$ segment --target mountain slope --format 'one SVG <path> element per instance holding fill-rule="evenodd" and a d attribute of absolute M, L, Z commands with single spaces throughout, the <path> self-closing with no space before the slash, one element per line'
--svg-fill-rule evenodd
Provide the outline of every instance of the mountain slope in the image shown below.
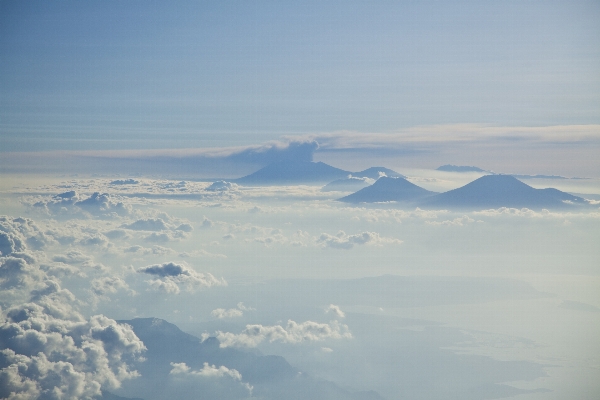
<path fill-rule="evenodd" d="M 464 186 L 423 200 L 419 205 L 429 207 L 470 208 L 488 207 L 493 208 L 506 207 L 521 208 L 525 207 L 534 209 L 545 208 L 562 208 L 570 206 L 565 201 L 582 205 L 586 204 L 582 198 L 551 188 L 547 189 L 536 189 L 509 175 L 486 175 Z"/>
<path fill-rule="evenodd" d="M 395 178 L 406 178 L 405 176 L 393 170 L 387 168 L 381 167 L 371 167 L 367 169 L 362 171 L 352 173 L 352 176 L 357 177 L 364 177 L 374 179 L 378 179 L 382 176 L 385 176 Z"/>
<path fill-rule="evenodd" d="M 147 400 L 172 398 L 185 399 L 231 399 L 246 398 L 248 394 L 248 387 L 242 384 L 246 382 L 252 386 L 252 397 L 264 399 L 322 399 L 353 400 L 382 399 L 379 395 L 373 392 L 350 393 L 331 382 L 314 379 L 291 366 L 283 357 L 271 355 L 261 355 L 257 351 L 247 352 L 232 348 L 220 348 L 218 339 L 211 337 L 203 341 L 182 331 L 175 325 L 159 318 L 137 318 L 132 320 L 123 320 L 117 322 L 129 324 L 148 349 L 144 355 L 146 361 L 135 363 L 135 369 L 140 372 L 141 377 L 125 382 L 121 388 L 115 391 L 118 396 L 141 397 Z M 230 370 L 237 370 L 241 375 L 240 379 L 236 380 L 226 376 L 221 379 L 210 379 L 197 374 L 191 374 L 191 379 L 186 380 L 172 374 L 174 363 L 184 363 L 193 371 L 201 370 L 205 363 Z"/>
<path fill-rule="evenodd" d="M 339 199 L 339 201 L 351 203 L 396 201 L 401 202 L 411 202 L 433 195 L 434 193 L 411 183 L 403 178 L 398 178 L 382 177 L 372 185 L 362 189 L 357 192 Z"/>
<path fill-rule="evenodd" d="M 281 161 L 269 165 L 247 176 L 234 180 L 236 183 L 249 185 L 258 184 L 291 184 L 314 183 L 326 183 L 338 179 L 344 178 L 351 174 L 351 172 L 336 168 L 321 162 L 299 161 Z"/>

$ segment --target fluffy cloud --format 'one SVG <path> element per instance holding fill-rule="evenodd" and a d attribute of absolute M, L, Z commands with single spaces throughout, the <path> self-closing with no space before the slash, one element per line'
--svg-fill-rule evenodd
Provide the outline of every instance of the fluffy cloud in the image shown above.
<path fill-rule="evenodd" d="M 158 218 L 148 218 L 146 219 L 140 219 L 130 224 L 125 224 L 121 226 L 125 228 L 133 230 L 158 231 L 169 229 L 165 223 L 162 219 Z"/>
<path fill-rule="evenodd" d="M 239 189 L 238 185 L 234 183 L 225 181 L 216 181 L 209 186 L 204 190 L 214 192 L 237 191 Z"/>
<path fill-rule="evenodd" d="M 219 319 L 229 318 L 240 317 L 243 315 L 243 311 L 238 309 L 229 309 L 217 308 L 211 312 L 211 316 L 215 317 Z"/>
<path fill-rule="evenodd" d="M 399 244 L 403 242 L 397 239 L 380 237 L 378 233 L 374 232 L 365 232 L 353 235 L 348 235 L 341 230 L 337 235 L 333 236 L 323 232 L 317 240 L 317 243 L 327 247 L 338 249 L 350 249 L 354 247 L 354 245 L 361 245 L 368 244 L 372 245 L 395 244 Z"/>
<path fill-rule="evenodd" d="M 181 285 L 190 291 L 197 287 L 225 286 L 228 283 L 223 279 L 218 279 L 209 273 L 203 274 L 188 268 L 184 265 L 177 264 L 173 262 L 151 265 L 139 268 L 136 272 L 147 274 L 156 277 L 156 279 L 146 281 L 150 286 L 157 290 L 175 294 L 179 294 Z"/>
<path fill-rule="evenodd" d="M 543 209 L 540 211 L 536 211 L 526 208 L 519 209 L 515 208 L 502 207 L 497 209 L 491 209 L 472 212 L 475 215 L 490 217 L 494 217 L 509 216 L 514 217 L 537 218 L 552 218 L 556 219 L 573 218 L 587 219 L 592 218 L 596 219 L 600 218 L 600 212 L 596 211 L 592 212 L 584 212 L 580 213 L 568 212 L 556 212 Z"/>
<path fill-rule="evenodd" d="M 217 367 L 214 365 L 209 365 L 206 361 L 203 365 L 203 368 L 199 370 L 193 370 L 184 363 L 175 363 L 171 363 L 172 368 L 169 374 L 173 376 L 185 378 L 196 378 L 215 379 L 230 378 L 236 381 L 240 382 L 240 384 L 248 390 L 251 395 L 253 387 L 247 383 L 242 382 L 242 375 L 235 369 L 230 369 L 224 366 Z"/>
<path fill-rule="evenodd" d="M 112 218 L 127 215 L 131 213 L 131 206 L 125 204 L 121 199 L 107 193 L 94 192 L 93 194 L 86 198 L 81 197 L 76 191 L 67 191 L 49 198 L 45 197 L 30 204 L 35 208 L 41 210 L 50 215 L 57 215 L 77 217 L 93 217 Z"/>
<path fill-rule="evenodd" d="M 302 323 L 298 323 L 289 319 L 285 328 L 280 325 L 271 326 L 255 325 L 246 325 L 246 328 L 239 334 L 235 334 L 228 332 L 217 331 L 215 335 L 219 341 L 222 348 L 231 347 L 256 347 L 265 340 L 270 342 L 297 343 L 308 341 L 322 341 L 326 339 L 334 339 L 353 338 L 347 326 L 336 321 L 328 323 L 321 323 L 310 321 L 306 321 Z"/>
<path fill-rule="evenodd" d="M 14 252 L 9 256 L 0 258 L 0 353 L 0 398 L 90 398 L 100 395 L 102 388 L 111 389 L 118 388 L 124 380 L 136 377 L 138 373 L 130 368 L 131 363 L 138 360 L 145 348 L 129 326 L 118 324 L 113 320 L 98 314 L 86 320 L 75 308 L 79 302 L 69 290 L 61 288 L 60 283 L 37 265 L 35 258 L 24 253 Z"/>
<path fill-rule="evenodd" d="M 330 313 L 337 317 L 341 318 L 345 318 L 345 313 L 341 310 L 339 306 L 331 304 L 325 309 L 325 313 Z"/>
<path fill-rule="evenodd" d="M 430 225 L 434 225 L 438 226 L 442 225 L 449 226 L 463 226 L 463 225 L 475 222 L 475 220 L 474 219 L 466 215 L 462 217 L 458 217 L 452 220 L 436 221 L 425 221 L 426 224 Z"/>
<path fill-rule="evenodd" d="M 145 348 L 129 326 L 117 324 L 114 320 L 98 315 L 82 321 L 74 321 L 55 318 L 45 313 L 43 307 L 31 302 L 20 307 L 7 310 L 0 321 L 0 342 L 2 346 L 0 353 L 6 366 L 0 370 L 0 398 L 90 398 L 100 395 L 102 388 L 111 389 L 120 387 L 122 381 L 136 377 L 138 373 L 130 368 L 128 363 L 138 360 Z"/>
<path fill-rule="evenodd" d="M 256 309 L 249 307 L 245 306 L 242 302 L 237 303 L 237 308 L 227 309 L 220 308 L 216 309 L 211 312 L 211 316 L 215 317 L 219 319 L 239 317 L 243 316 L 243 311 L 251 311 Z"/>

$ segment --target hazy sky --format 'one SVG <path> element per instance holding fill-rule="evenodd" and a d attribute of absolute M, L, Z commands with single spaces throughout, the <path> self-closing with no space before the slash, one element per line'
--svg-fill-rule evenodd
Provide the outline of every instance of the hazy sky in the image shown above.
<path fill-rule="evenodd" d="M 600 123 L 600 6 L 597 1 L 475 1 L 363 2 L 359 1 L 303 2 L 145 2 L 131 1 L 85 2 L 1 1 L 0 8 L 0 122 L 2 151 L 89 149 L 202 147 L 255 144 L 287 134 L 304 134 L 346 130 L 362 132 L 391 132 L 416 125 L 479 123 L 506 126 L 532 126 L 596 124 Z"/>

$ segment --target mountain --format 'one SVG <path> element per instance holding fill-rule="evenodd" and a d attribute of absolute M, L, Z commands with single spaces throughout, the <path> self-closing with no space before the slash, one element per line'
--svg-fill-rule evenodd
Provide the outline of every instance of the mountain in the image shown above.
<path fill-rule="evenodd" d="M 337 184 L 344 185 L 349 184 L 350 186 L 355 185 L 349 189 L 354 190 L 359 189 L 356 181 L 345 181 L 354 178 L 367 178 L 375 180 L 382 176 L 397 177 L 404 177 L 404 176 L 390 169 L 382 167 L 372 167 L 359 172 L 352 172 L 340 169 L 321 162 L 301 161 L 280 161 L 266 166 L 259 170 L 251 174 L 235 180 L 233 182 L 246 185 L 261 185 L 310 184 L 326 183 L 338 180 L 344 181 Z"/>
<path fill-rule="evenodd" d="M 122 320 L 117 322 L 130 325 L 135 333 L 144 343 L 148 350 L 144 354 L 145 360 L 134 364 L 134 368 L 141 374 L 138 378 L 124 382 L 120 389 L 115 390 L 117 397 L 108 392 L 104 398 L 142 397 L 146 400 L 171 398 L 186 399 L 223 399 L 244 398 L 248 397 L 248 388 L 244 383 L 252 386 L 252 397 L 264 399 L 318 399 L 355 400 L 382 399 L 376 392 L 350 392 L 330 382 L 313 378 L 291 366 L 283 357 L 271 355 L 262 355 L 257 351 L 244 351 L 233 348 L 221 348 L 218 339 L 210 337 L 203 341 L 196 337 L 182 331 L 175 325 L 159 318 L 137 318 L 130 320 Z M 197 374 L 190 375 L 193 379 L 186 381 L 172 374 L 173 363 L 184 363 L 193 371 L 201 370 L 205 362 L 218 368 L 225 367 L 230 370 L 236 369 L 241 375 L 240 380 L 228 379 L 203 379 Z"/>
<path fill-rule="evenodd" d="M 437 168 L 436 169 L 436 170 L 448 172 L 476 172 L 485 173 L 489 172 L 474 166 L 464 166 L 448 165 L 444 165 Z"/>
<path fill-rule="evenodd" d="M 561 208 L 570 206 L 567 202 L 583 205 L 588 204 L 581 198 L 552 188 L 544 189 L 536 189 L 509 175 L 486 175 L 462 187 L 436 195 L 422 201 L 419 206 L 432 207 L 465 208 L 496 208 L 503 207 L 540 209 L 545 208 Z"/>
<path fill-rule="evenodd" d="M 434 192 L 429 191 L 411 183 L 403 178 L 399 178 L 381 177 L 372 185 L 362 189 L 357 192 L 339 199 L 339 201 L 351 203 L 360 203 L 364 202 L 368 203 L 377 202 L 395 201 L 402 202 L 413 202 L 435 194 Z"/>
<path fill-rule="evenodd" d="M 382 176 L 397 178 L 405 178 L 407 177 L 390 169 L 382 167 L 372 167 L 362 171 L 358 172 L 351 173 L 353 177 L 364 177 L 373 179 L 377 180 Z"/>
<path fill-rule="evenodd" d="M 322 162 L 300 161 L 281 161 L 269 165 L 251 174 L 232 181 L 239 184 L 251 185 L 256 184 L 292 184 L 315 183 L 326 183 L 338 179 L 346 178 L 351 172 L 336 168 Z"/>
<path fill-rule="evenodd" d="M 363 177 L 356 177 L 352 176 L 350 177 L 336 180 L 329 183 L 321 188 L 322 193 L 323 192 L 337 191 L 344 192 L 355 192 L 370 185 L 374 183 L 374 179 Z"/>

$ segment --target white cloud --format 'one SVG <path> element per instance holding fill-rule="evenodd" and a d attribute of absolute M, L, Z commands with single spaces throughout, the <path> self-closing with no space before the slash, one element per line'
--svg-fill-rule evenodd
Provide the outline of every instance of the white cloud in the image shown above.
<path fill-rule="evenodd" d="M 123 224 L 122 227 L 128 229 L 133 230 L 156 231 L 160 231 L 168 229 L 168 228 L 163 219 L 159 218 L 147 218 L 145 219 L 139 219 L 129 224 Z"/>
<path fill-rule="evenodd" d="M 331 304 L 325 309 L 325 313 L 330 313 L 337 317 L 341 318 L 345 318 L 345 313 L 341 310 L 339 306 L 332 304 Z"/>
<path fill-rule="evenodd" d="M 248 307 L 243 304 L 243 302 L 239 302 L 237 305 L 237 308 L 228 309 L 218 308 L 211 312 L 211 316 L 215 317 L 219 319 L 239 317 L 243 316 L 243 311 L 252 311 L 256 309 Z"/>
<path fill-rule="evenodd" d="M 217 367 L 206 362 L 204 362 L 202 370 L 193 370 L 184 363 L 172 363 L 169 364 L 173 367 L 169 373 L 169 375 L 187 378 L 202 378 L 215 379 L 230 378 L 238 382 L 249 391 L 250 395 L 252 393 L 253 387 L 247 383 L 242 382 L 242 375 L 235 369 L 230 369 L 224 366 Z"/>
<path fill-rule="evenodd" d="M 317 240 L 317 243 L 322 245 L 325 247 L 329 247 L 337 249 L 350 249 L 354 247 L 354 245 L 362 245 L 367 244 L 372 245 L 395 244 L 399 244 L 403 242 L 397 239 L 381 237 L 377 232 L 364 232 L 359 234 L 349 235 L 342 231 L 339 231 L 337 235 L 333 236 L 323 232 Z"/>
<path fill-rule="evenodd" d="M 298 343 L 306 341 L 322 341 L 326 339 L 348 339 L 353 337 L 347 326 L 336 321 L 332 321 L 328 324 L 309 321 L 298 323 L 289 319 L 285 328 L 280 325 L 271 326 L 255 325 L 246 325 L 246 328 L 239 334 L 235 334 L 227 332 L 217 331 L 215 335 L 219 341 L 222 348 L 231 347 L 256 347 L 265 340 L 269 342 Z"/>
<path fill-rule="evenodd" d="M 200 273 L 188 268 L 184 265 L 171 262 L 166 263 L 151 265 L 139 268 L 136 272 L 147 274 L 157 278 L 146 282 L 154 289 L 168 293 L 179 294 L 182 286 L 190 291 L 198 287 L 224 286 L 228 285 L 224 279 L 218 279 L 209 273 Z"/>
<path fill-rule="evenodd" d="M 475 222 L 475 220 L 474 219 L 466 215 L 462 217 L 458 217 L 452 220 L 436 221 L 425 221 L 426 224 L 431 225 L 439 226 L 443 225 L 448 226 L 463 226 L 463 225 Z"/>

